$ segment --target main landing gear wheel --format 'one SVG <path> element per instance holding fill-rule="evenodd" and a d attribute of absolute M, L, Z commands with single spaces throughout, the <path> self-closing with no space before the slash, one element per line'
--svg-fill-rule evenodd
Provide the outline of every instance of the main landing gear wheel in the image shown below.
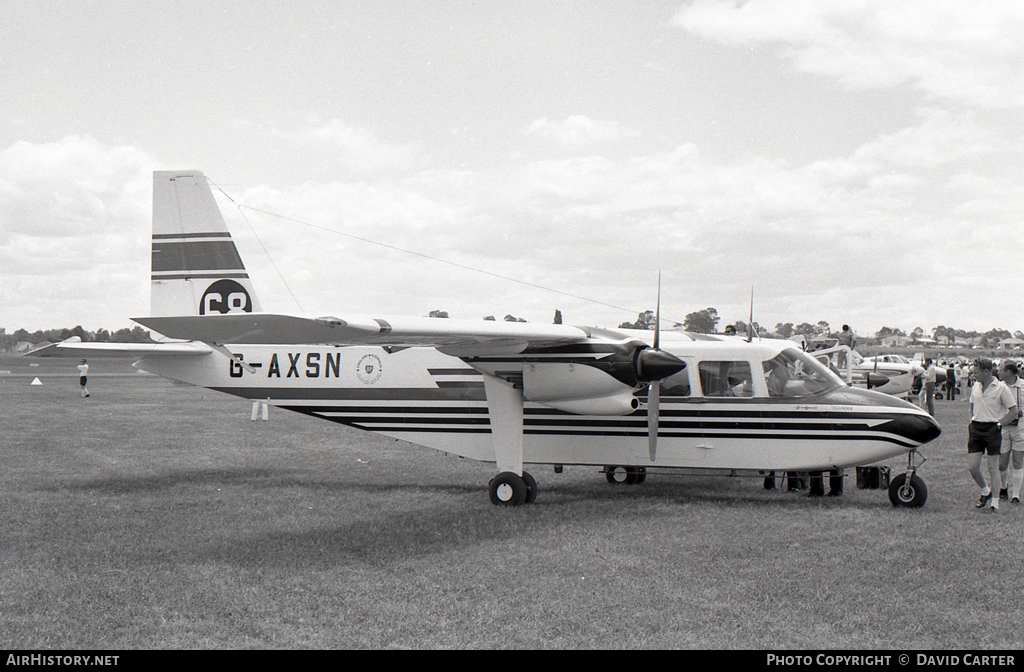
<path fill-rule="evenodd" d="M 527 492 L 524 503 L 531 504 L 535 502 L 538 494 L 538 487 L 536 479 L 532 475 L 525 471 L 524 470 L 522 477 L 526 486 Z"/>
<path fill-rule="evenodd" d="M 622 484 L 626 484 L 630 485 L 642 483 L 646 480 L 646 468 L 641 467 L 608 466 L 605 471 L 608 483 L 615 485 Z"/>
<path fill-rule="evenodd" d="M 894 507 L 919 508 L 925 504 L 927 497 L 927 489 L 923 480 L 915 474 L 908 481 L 907 474 L 903 473 L 898 475 L 891 480 L 888 490 L 889 498 Z"/>
<path fill-rule="evenodd" d="M 490 481 L 488 487 L 490 500 L 494 505 L 511 506 L 518 506 L 524 504 L 533 503 L 536 499 L 538 489 L 536 480 L 528 472 L 523 472 L 523 476 L 510 472 L 501 472 Z"/>

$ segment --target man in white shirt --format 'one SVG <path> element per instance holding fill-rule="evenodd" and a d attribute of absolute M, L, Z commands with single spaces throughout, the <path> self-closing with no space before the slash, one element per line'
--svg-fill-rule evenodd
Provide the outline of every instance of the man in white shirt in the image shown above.
<path fill-rule="evenodd" d="M 80 373 L 80 380 L 79 380 L 81 391 L 81 396 L 84 398 L 90 396 L 86 386 L 87 384 L 87 377 L 89 366 L 86 359 L 82 359 L 80 364 L 77 367 Z"/>
<path fill-rule="evenodd" d="M 922 389 L 921 394 L 924 399 L 924 402 L 930 415 L 934 417 L 935 413 L 934 406 L 934 398 L 937 376 L 937 370 L 932 360 L 928 357 L 925 361 L 925 370 L 922 376 Z"/>
<path fill-rule="evenodd" d="M 999 459 L 1002 442 L 1001 435 L 1002 426 L 1017 418 L 1017 408 L 1014 396 L 1006 385 L 993 375 L 993 362 L 986 358 L 978 358 L 974 365 L 974 373 L 977 380 L 972 390 L 970 399 L 972 416 L 968 436 L 968 464 L 971 475 L 982 490 L 977 508 L 998 511 L 999 495 L 992 491 L 981 470 L 981 458 L 986 454 L 991 485 L 995 486 L 1000 483 Z"/>
<path fill-rule="evenodd" d="M 1002 363 L 999 369 L 999 377 L 1013 394 L 1017 405 L 1017 416 L 1002 428 L 1002 441 L 1000 457 L 1000 472 L 1001 482 L 1000 499 L 1009 498 L 1011 503 L 1019 505 L 1022 485 L 1024 481 L 1024 423 L 1020 423 L 1022 408 L 1021 401 L 1024 396 L 1024 378 L 1019 377 L 1016 363 L 1008 360 Z M 1009 470 L 1011 455 L 1013 463 L 1012 474 Z"/>

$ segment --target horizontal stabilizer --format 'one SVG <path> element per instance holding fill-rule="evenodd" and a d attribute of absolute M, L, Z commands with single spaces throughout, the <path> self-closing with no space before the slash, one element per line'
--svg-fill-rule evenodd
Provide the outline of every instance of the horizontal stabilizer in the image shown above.
<path fill-rule="evenodd" d="M 213 349 L 203 343 L 136 343 L 82 342 L 78 336 L 65 341 L 45 346 L 29 352 L 23 356 L 32 357 L 80 358 L 139 357 L 159 355 L 164 356 L 195 356 L 209 354 Z"/>
<path fill-rule="evenodd" d="M 231 313 L 220 315 L 134 318 L 136 322 L 168 337 L 220 344 L 277 344 L 364 345 L 404 347 L 419 346 L 436 347 L 457 356 L 470 356 L 486 354 L 495 351 L 520 351 L 529 346 L 549 346 L 577 342 L 589 336 L 583 329 L 566 325 L 408 317 L 371 318 L 362 316 L 311 318 L 275 314 Z"/>

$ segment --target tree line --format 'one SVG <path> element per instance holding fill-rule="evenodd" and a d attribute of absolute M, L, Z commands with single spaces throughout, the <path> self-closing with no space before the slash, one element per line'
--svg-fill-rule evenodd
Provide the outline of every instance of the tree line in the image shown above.
<path fill-rule="evenodd" d="M 950 341 L 976 341 L 983 346 L 994 344 L 1011 337 L 1024 340 L 1024 331 L 1011 332 L 1005 329 L 993 328 L 986 332 L 958 329 L 940 325 L 930 329 L 931 338 L 936 341 L 943 339 Z M 761 336 L 775 336 L 788 339 L 796 335 L 802 335 L 810 339 L 817 336 L 835 336 L 838 330 L 834 330 L 827 321 L 821 320 L 815 323 L 777 323 L 772 331 L 760 325 L 755 321 L 751 323 L 754 333 Z M 674 322 L 673 327 L 681 327 L 687 331 L 699 333 L 716 333 L 721 319 L 716 309 L 711 307 L 687 314 L 682 324 Z M 873 334 L 860 334 L 861 337 L 874 338 L 879 340 L 892 336 L 908 338 L 913 341 L 924 339 L 927 332 L 921 327 L 917 327 L 908 333 L 900 329 L 884 326 Z M 638 314 L 636 322 L 622 322 L 618 328 L 643 329 L 654 330 L 656 318 L 654 311 L 648 310 Z M 748 333 L 748 324 L 740 319 L 730 325 L 740 334 Z"/>
<path fill-rule="evenodd" d="M 84 342 L 142 343 L 153 342 L 149 331 L 143 329 L 139 326 L 130 329 L 124 328 L 112 332 L 102 328 L 95 331 L 86 331 L 81 325 L 70 329 L 66 328 L 58 329 L 38 330 L 31 332 L 21 328 L 9 334 L 5 328 L 0 327 L 0 351 L 14 351 L 19 343 L 31 343 L 34 347 L 44 343 L 55 343 L 77 336 Z"/>

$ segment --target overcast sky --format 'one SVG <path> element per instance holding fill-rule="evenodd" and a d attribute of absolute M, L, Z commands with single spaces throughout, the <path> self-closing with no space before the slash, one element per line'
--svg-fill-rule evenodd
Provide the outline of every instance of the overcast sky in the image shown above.
<path fill-rule="evenodd" d="M 1024 1 L 935 0 L 561 1 L 288 2 L 214 1 L 89 2 L 0 0 L 0 327 L 117 329 L 148 313 L 152 170 L 197 168 L 224 191 L 216 195 L 267 311 L 330 315 L 373 313 L 424 315 L 435 308 L 466 319 L 509 314 L 549 323 L 557 307 L 570 324 L 614 326 L 655 305 L 660 270 L 664 317 L 681 321 L 690 312 L 715 306 L 725 323 L 747 319 L 752 287 L 755 319 L 763 325 L 824 321 L 868 335 L 883 327 L 1024 330 Z"/>

